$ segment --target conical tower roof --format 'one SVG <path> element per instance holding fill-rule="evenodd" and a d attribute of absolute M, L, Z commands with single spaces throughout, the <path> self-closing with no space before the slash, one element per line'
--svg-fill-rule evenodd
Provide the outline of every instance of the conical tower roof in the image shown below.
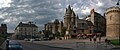
<path fill-rule="evenodd" d="M 66 13 L 72 13 L 71 6 L 69 5 L 67 10 Z"/>

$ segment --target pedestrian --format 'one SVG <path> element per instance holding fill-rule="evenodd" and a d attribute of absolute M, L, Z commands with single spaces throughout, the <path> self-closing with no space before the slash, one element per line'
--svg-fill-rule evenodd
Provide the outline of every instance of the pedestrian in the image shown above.
<path fill-rule="evenodd" d="M 90 41 L 92 41 L 92 38 L 90 36 Z"/>
<path fill-rule="evenodd" d="M 109 45 L 111 41 L 109 39 L 107 42 L 108 46 Z"/>
<path fill-rule="evenodd" d="M 101 37 L 99 37 L 99 42 L 101 42 Z"/>
<path fill-rule="evenodd" d="M 96 42 L 96 36 L 93 37 L 94 43 Z"/>
<path fill-rule="evenodd" d="M 105 42 L 106 44 L 108 40 L 108 39 L 106 37 Z"/>

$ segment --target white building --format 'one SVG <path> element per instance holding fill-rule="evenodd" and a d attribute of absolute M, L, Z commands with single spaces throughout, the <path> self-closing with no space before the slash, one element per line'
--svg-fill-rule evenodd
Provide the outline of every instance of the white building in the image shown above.
<path fill-rule="evenodd" d="M 24 23 L 20 22 L 16 28 L 15 27 L 14 33 L 15 31 L 14 38 L 17 39 L 21 39 L 28 38 L 32 38 L 36 36 L 37 36 L 38 31 L 38 27 L 34 24 L 32 22 Z"/>

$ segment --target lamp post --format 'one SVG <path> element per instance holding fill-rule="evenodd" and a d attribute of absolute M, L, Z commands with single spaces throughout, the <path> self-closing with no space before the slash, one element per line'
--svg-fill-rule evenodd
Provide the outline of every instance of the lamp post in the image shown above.
<path fill-rule="evenodd" d="M 120 46 L 120 28 L 119 28 L 119 46 Z M 119 5 L 119 2 L 120 0 L 118 0 L 117 4 L 116 5 Z M 119 27 L 120 27 L 120 26 Z"/>

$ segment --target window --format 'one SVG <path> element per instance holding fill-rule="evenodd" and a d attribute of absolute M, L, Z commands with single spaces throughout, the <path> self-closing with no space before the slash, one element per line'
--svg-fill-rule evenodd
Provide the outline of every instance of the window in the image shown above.
<path fill-rule="evenodd" d="M 24 28 L 19 29 L 22 31 L 23 29 Z"/>
<path fill-rule="evenodd" d="M 90 32 L 91 34 L 91 29 Z"/>
<path fill-rule="evenodd" d="M 84 30 L 82 30 L 82 33 L 84 33 Z"/>
<path fill-rule="evenodd" d="M 25 27 L 25 32 L 27 30 Z"/>
<path fill-rule="evenodd" d="M 76 30 L 73 30 L 74 33 L 76 33 Z"/>
<path fill-rule="evenodd" d="M 85 28 L 85 24 L 83 22 L 81 27 L 82 27 L 83 30 Z"/>
<path fill-rule="evenodd" d="M 36 29 L 33 30 L 36 31 Z"/>
<path fill-rule="evenodd" d="M 26 35 L 26 32 L 25 33 Z"/>
<path fill-rule="evenodd" d="M 112 20 L 112 14 L 110 17 L 110 20 Z"/>

